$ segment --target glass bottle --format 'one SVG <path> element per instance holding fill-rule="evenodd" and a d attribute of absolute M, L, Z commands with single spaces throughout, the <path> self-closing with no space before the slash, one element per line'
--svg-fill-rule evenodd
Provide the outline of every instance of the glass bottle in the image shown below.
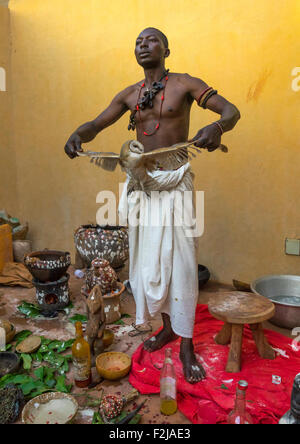
<path fill-rule="evenodd" d="M 295 377 L 291 398 L 291 409 L 280 419 L 279 424 L 300 424 L 300 373 Z"/>
<path fill-rule="evenodd" d="M 229 414 L 227 422 L 229 424 L 254 424 L 250 414 L 246 410 L 246 395 L 248 384 L 246 381 L 239 381 L 236 392 L 236 398 L 234 410 Z"/>
<path fill-rule="evenodd" d="M 165 415 L 171 415 L 177 412 L 177 385 L 176 376 L 173 364 L 172 357 L 172 352 L 171 348 L 167 348 L 165 352 L 165 359 L 163 367 L 161 371 L 160 380 L 160 405 L 161 412 Z"/>
<path fill-rule="evenodd" d="M 82 326 L 81 322 L 76 322 L 75 326 L 76 330 L 76 338 L 73 344 L 72 349 L 72 355 L 74 367 L 74 378 L 76 386 L 81 388 L 86 387 L 91 383 L 91 357 L 90 346 L 88 342 L 84 339 L 83 334 Z"/>

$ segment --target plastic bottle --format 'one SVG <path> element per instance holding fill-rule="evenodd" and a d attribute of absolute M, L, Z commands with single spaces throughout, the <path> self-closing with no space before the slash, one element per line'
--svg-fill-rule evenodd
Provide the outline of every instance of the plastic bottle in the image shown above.
<path fill-rule="evenodd" d="M 160 382 L 160 406 L 161 412 L 165 415 L 171 415 L 177 412 L 177 385 L 176 376 L 173 364 L 172 357 L 172 350 L 168 347 L 165 352 L 165 359 L 163 367 L 161 371 Z"/>
<path fill-rule="evenodd" d="M 236 398 L 234 410 L 229 414 L 227 422 L 229 424 L 254 424 L 251 416 L 246 410 L 246 394 L 248 387 L 248 383 L 245 381 L 239 381 L 236 392 Z"/>
<path fill-rule="evenodd" d="M 86 387 L 91 384 L 91 357 L 90 346 L 83 336 L 82 326 L 81 322 L 76 322 L 75 326 L 76 330 L 76 338 L 73 344 L 72 349 L 72 355 L 74 367 L 74 378 L 76 386 L 81 388 Z"/>

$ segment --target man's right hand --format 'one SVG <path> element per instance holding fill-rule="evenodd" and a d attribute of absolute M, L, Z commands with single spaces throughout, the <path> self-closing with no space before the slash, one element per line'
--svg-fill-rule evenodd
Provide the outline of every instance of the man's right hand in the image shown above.
<path fill-rule="evenodd" d="M 83 150 L 81 146 L 82 142 L 80 137 L 77 133 L 73 133 L 68 140 L 66 144 L 64 149 L 66 154 L 72 159 L 76 157 L 78 157 L 78 151 L 80 152 L 84 151 Z"/>

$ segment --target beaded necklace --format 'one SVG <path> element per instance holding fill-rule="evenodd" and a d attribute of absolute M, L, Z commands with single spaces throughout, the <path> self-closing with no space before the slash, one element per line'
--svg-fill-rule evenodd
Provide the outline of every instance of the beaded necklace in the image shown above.
<path fill-rule="evenodd" d="M 161 90 L 165 91 L 168 79 L 168 74 L 169 70 L 166 70 L 161 78 L 158 82 L 153 82 L 151 88 L 146 90 L 142 98 L 141 99 L 141 94 L 142 90 L 145 86 L 145 82 L 143 82 L 140 88 L 137 101 L 137 104 L 134 110 L 130 116 L 130 122 L 127 130 L 135 130 L 136 124 L 135 116 L 138 111 L 139 117 L 143 131 L 144 136 L 151 136 L 155 134 L 158 130 L 160 126 L 160 122 L 162 113 L 162 109 L 163 103 L 165 99 L 165 94 L 163 91 L 161 98 L 160 110 L 158 123 L 156 125 L 153 131 L 149 133 L 144 129 L 143 123 L 141 115 L 141 110 L 143 110 L 147 107 L 153 108 L 153 100 L 158 92 Z M 165 86 L 160 82 L 165 78 Z"/>

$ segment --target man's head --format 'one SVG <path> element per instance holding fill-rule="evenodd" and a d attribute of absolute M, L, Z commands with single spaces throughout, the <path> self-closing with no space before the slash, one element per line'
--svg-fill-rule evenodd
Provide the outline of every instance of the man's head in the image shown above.
<path fill-rule="evenodd" d="M 145 68 L 149 68 L 154 67 L 160 64 L 164 66 L 165 58 L 169 56 L 170 52 L 168 45 L 168 40 L 166 36 L 160 30 L 150 27 L 143 30 L 139 35 L 136 41 L 135 52 L 136 57 L 137 61 L 141 66 Z"/>

